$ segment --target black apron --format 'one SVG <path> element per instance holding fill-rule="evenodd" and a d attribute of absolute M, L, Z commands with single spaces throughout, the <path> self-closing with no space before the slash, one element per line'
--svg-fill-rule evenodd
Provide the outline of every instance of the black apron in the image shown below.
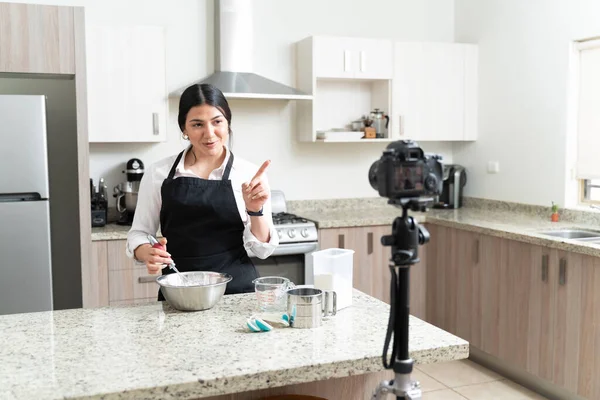
<path fill-rule="evenodd" d="M 239 212 L 229 177 L 234 157 L 231 152 L 222 180 L 212 180 L 190 177 L 180 177 L 173 179 L 176 169 L 184 153 L 183 150 L 177 157 L 161 187 L 162 205 L 160 213 L 161 234 L 168 239 L 167 248 L 179 271 L 212 271 L 230 274 L 233 278 L 227 285 L 225 294 L 254 292 L 253 280 L 259 276 L 243 245 L 243 237 L 244 225 Z M 169 267 L 162 270 L 163 275 L 173 273 Z M 159 288 L 158 301 L 165 300 Z"/>

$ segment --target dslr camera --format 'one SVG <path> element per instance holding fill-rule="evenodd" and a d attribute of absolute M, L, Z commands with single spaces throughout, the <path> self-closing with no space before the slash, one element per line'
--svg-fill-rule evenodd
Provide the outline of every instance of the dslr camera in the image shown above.
<path fill-rule="evenodd" d="M 441 156 L 437 155 L 426 156 L 422 149 L 414 141 L 406 140 L 391 142 L 384 151 L 380 159 L 372 164 L 369 171 L 369 181 L 373 189 L 377 190 L 380 196 L 388 198 L 394 202 L 404 199 L 414 199 L 422 197 L 435 197 L 441 195 L 443 188 L 443 166 L 441 162 Z"/>

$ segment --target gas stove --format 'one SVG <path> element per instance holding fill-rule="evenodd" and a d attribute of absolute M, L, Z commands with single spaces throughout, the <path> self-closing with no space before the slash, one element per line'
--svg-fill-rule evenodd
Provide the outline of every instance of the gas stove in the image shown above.
<path fill-rule="evenodd" d="M 272 213 L 272 217 L 274 226 L 278 234 L 280 245 L 295 243 L 318 243 L 318 238 L 317 228 L 315 223 L 303 217 L 287 212 L 287 208 L 284 193 L 273 189 L 271 193 Z"/>
<path fill-rule="evenodd" d="M 285 212 L 280 212 L 272 214 L 274 225 L 278 234 L 280 243 L 309 242 L 318 241 L 317 229 L 315 223 L 299 216 Z"/>
<path fill-rule="evenodd" d="M 265 259 L 256 258 L 249 249 L 249 254 L 260 276 L 281 276 L 286 277 L 296 284 L 311 284 L 313 280 L 312 259 L 311 254 L 318 249 L 318 236 L 316 224 L 300 215 L 296 215 L 288 212 L 284 195 L 282 191 L 272 190 L 271 195 L 272 215 L 273 223 L 279 239 L 279 244 L 270 256 Z"/>

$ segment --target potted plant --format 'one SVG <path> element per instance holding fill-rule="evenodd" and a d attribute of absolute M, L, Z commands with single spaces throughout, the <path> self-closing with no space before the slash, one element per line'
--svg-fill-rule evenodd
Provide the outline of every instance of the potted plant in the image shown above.
<path fill-rule="evenodd" d="M 552 201 L 552 205 L 551 210 L 552 210 L 551 219 L 552 222 L 557 222 L 559 221 L 558 206 L 558 205 L 553 202 Z"/>

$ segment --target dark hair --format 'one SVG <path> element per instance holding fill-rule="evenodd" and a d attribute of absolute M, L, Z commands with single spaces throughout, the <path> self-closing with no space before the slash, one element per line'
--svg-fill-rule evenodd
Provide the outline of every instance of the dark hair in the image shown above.
<path fill-rule="evenodd" d="M 179 106 L 178 123 L 181 131 L 184 131 L 187 115 L 191 108 L 205 104 L 207 104 L 217 108 L 222 112 L 228 123 L 229 129 L 229 134 L 231 134 L 231 119 L 232 117 L 229 105 L 225 97 L 221 91 L 213 85 L 207 84 L 195 84 L 185 89 L 180 98 Z"/>

